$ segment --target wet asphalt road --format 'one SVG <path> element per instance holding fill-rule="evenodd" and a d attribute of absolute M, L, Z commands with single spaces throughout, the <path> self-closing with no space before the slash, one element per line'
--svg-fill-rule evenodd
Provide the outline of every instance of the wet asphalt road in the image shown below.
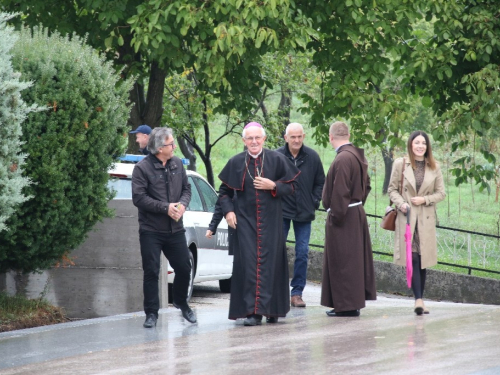
<path fill-rule="evenodd" d="M 171 307 L 160 311 L 160 317 L 156 329 L 143 329 L 144 316 L 142 312 L 61 324 L 0 334 L 0 374 L 253 374 L 329 374 L 333 373 L 354 374 L 500 374 L 500 306 L 462 304 L 430 301 L 426 303 L 432 312 L 427 316 L 414 316 L 411 299 L 380 295 L 377 301 L 369 301 L 359 318 L 332 318 L 325 315 L 326 308 L 319 306 L 320 285 L 309 283 L 304 293 L 307 308 L 292 308 L 287 317 L 276 324 L 264 324 L 256 327 L 244 327 L 241 321 L 227 320 L 228 295 L 220 293 L 216 283 L 205 283 L 196 287 L 191 305 L 197 314 L 198 323 L 193 325 L 183 320 L 179 311 Z"/>

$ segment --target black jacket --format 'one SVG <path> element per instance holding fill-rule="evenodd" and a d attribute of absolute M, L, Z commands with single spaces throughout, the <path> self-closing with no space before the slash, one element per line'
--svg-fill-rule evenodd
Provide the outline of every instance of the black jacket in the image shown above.
<path fill-rule="evenodd" d="M 181 202 L 187 208 L 191 199 L 191 187 L 188 181 L 187 175 L 182 163 L 181 159 L 175 156 L 168 160 L 165 168 L 160 160 L 150 153 L 134 167 L 132 178 L 132 196 L 133 204 L 138 207 L 140 231 L 150 231 L 170 234 L 184 230 L 182 218 L 177 222 L 168 216 L 169 203 Z"/>
<path fill-rule="evenodd" d="M 317 152 L 307 146 L 303 145 L 296 158 L 293 157 L 289 150 L 288 143 L 284 146 L 275 150 L 285 155 L 288 160 L 298 168 L 301 172 L 297 179 L 295 194 L 283 197 L 283 218 L 290 219 L 300 222 L 309 222 L 315 220 L 315 210 L 319 208 L 321 200 L 323 187 L 325 180 L 325 175 L 322 163 Z"/>
<path fill-rule="evenodd" d="M 220 202 L 220 197 L 216 203 L 212 219 L 208 227 L 209 230 L 214 234 L 216 233 L 218 226 L 222 220 L 224 216 Z M 237 244 L 237 231 L 229 226 L 228 227 L 228 255 L 234 255 L 234 249 Z"/>
<path fill-rule="evenodd" d="M 209 230 L 214 234 L 216 233 L 218 226 L 222 220 L 223 216 L 224 217 L 220 203 L 220 199 L 218 199 L 215 206 L 214 211 L 211 222 L 210 223 L 208 227 Z"/>

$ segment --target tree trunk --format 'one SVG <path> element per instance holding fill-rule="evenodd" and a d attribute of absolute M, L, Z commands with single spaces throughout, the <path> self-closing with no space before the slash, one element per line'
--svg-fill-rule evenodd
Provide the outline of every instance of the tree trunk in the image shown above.
<path fill-rule="evenodd" d="M 267 122 L 268 118 L 268 111 L 264 101 L 266 97 L 267 89 L 267 87 L 265 87 L 263 92 L 262 93 L 261 98 L 253 115 L 255 115 L 259 109 L 261 109 L 265 121 Z"/>
<path fill-rule="evenodd" d="M 207 180 L 211 186 L 215 188 L 215 183 L 213 167 L 210 156 L 212 148 L 210 136 L 210 132 L 208 112 L 208 102 L 205 96 L 202 101 L 204 110 L 202 116 L 203 119 L 204 139 L 205 152 L 203 153 L 199 151 L 200 156 L 201 156 L 205 166 L 206 170 L 206 176 Z"/>
<path fill-rule="evenodd" d="M 163 112 L 163 97 L 165 85 L 166 71 L 160 68 L 157 62 L 153 62 L 150 67 L 150 73 L 147 93 L 145 98 L 144 86 L 136 82 L 133 87 L 130 93 L 130 99 L 133 104 L 128 123 L 131 127 L 131 130 L 136 129 L 139 125 L 146 124 L 153 128 L 161 126 L 161 120 Z M 135 134 L 129 134 L 129 143 L 128 152 L 137 152 L 138 146 L 135 141 Z"/>
<path fill-rule="evenodd" d="M 196 150 L 201 159 L 205 166 L 206 170 L 206 178 L 210 185 L 214 187 L 214 174 L 210 156 L 213 145 L 206 144 L 206 149 L 202 150 L 199 144 L 197 144 L 195 140 L 188 137 L 189 136 L 185 134 L 184 139 L 189 146 L 193 149 L 193 155 Z M 209 134 L 205 136 L 209 138 Z"/>
<path fill-rule="evenodd" d="M 140 125 L 142 124 L 142 120 L 140 114 L 145 105 L 144 86 L 140 84 L 136 81 L 130 93 L 130 100 L 133 104 L 128 121 L 128 124 L 130 128 L 128 131 L 134 130 Z M 134 154 L 138 153 L 139 146 L 136 142 L 135 134 L 130 134 L 129 132 L 128 137 L 129 139 L 127 152 Z"/>
<path fill-rule="evenodd" d="M 262 111 L 263 116 L 266 121 L 267 121 L 268 117 L 268 111 L 266 106 L 264 102 L 260 102 L 259 104 L 260 108 Z"/>
<path fill-rule="evenodd" d="M 388 149 L 384 149 L 383 148 L 382 153 L 385 169 L 383 188 L 382 192 L 384 195 L 387 194 L 388 187 L 392 170 L 392 167 L 394 159 L 394 151 L 393 147 Z"/>
<path fill-rule="evenodd" d="M 278 114 L 282 120 L 282 122 L 285 128 L 287 127 L 290 122 L 290 116 L 292 100 L 292 93 L 291 89 L 288 88 L 286 89 L 282 87 L 281 90 L 281 98 L 280 103 L 278 109 Z"/>
<path fill-rule="evenodd" d="M 178 144 L 183 156 L 189 160 L 189 164 L 187 168 L 187 169 L 192 171 L 196 171 L 197 168 L 196 165 L 197 158 L 193 146 L 182 137 L 178 137 L 176 140 L 177 144 Z"/>
<path fill-rule="evenodd" d="M 212 164 L 210 158 L 207 159 L 209 160 L 205 163 L 207 176 L 206 175 L 207 180 L 212 187 L 217 191 L 218 191 L 218 189 L 215 185 L 215 178 Z"/>
<path fill-rule="evenodd" d="M 14 279 L 16 295 L 26 296 L 26 292 L 29 280 L 29 274 L 25 273 L 21 270 L 16 270 L 15 273 Z"/>
<path fill-rule="evenodd" d="M 197 152 L 205 166 L 206 172 L 206 178 L 210 185 L 214 187 L 214 175 L 213 168 L 210 157 L 213 145 L 211 144 L 208 111 L 209 110 L 206 98 L 202 100 L 204 110 L 202 114 L 204 135 L 204 149 L 202 149 L 200 144 L 197 143 L 194 133 L 185 132 L 182 138 L 178 142 L 184 156 L 190 160 L 190 166 L 187 168 L 194 171 L 196 170 L 196 156 L 195 152 Z"/>

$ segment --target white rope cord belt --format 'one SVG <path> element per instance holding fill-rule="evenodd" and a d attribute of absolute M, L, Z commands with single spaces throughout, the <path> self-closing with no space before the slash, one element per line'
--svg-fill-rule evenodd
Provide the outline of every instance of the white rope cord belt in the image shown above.
<path fill-rule="evenodd" d="M 349 204 L 348 207 L 352 207 L 357 206 L 362 204 L 362 202 L 357 202 L 355 203 Z M 331 209 L 329 209 L 331 208 L 327 209 L 326 213 L 327 211 L 327 213 L 330 212 Z"/>
<path fill-rule="evenodd" d="M 357 202 L 355 203 L 349 204 L 348 207 L 352 207 L 357 206 L 362 204 L 362 202 Z"/>

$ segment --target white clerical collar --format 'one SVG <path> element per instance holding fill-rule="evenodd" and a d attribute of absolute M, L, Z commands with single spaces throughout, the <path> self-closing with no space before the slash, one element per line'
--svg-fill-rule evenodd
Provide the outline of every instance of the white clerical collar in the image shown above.
<path fill-rule="evenodd" d="M 249 151 L 248 153 L 251 157 L 255 159 L 260 156 L 261 152 L 262 154 L 263 149 L 261 149 L 261 151 L 256 155 L 252 155 Z"/>
<path fill-rule="evenodd" d="M 346 142 L 348 143 L 343 144 L 334 150 L 338 153 L 341 148 L 346 145 L 352 145 L 352 143 L 350 142 Z"/>

